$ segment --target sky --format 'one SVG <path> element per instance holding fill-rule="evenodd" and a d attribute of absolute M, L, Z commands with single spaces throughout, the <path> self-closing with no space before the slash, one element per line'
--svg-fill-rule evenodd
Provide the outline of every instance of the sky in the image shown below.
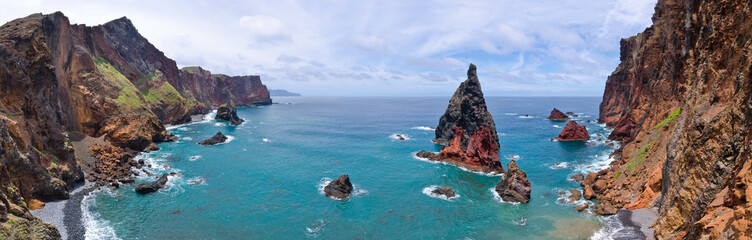
<path fill-rule="evenodd" d="M 142 35 L 180 66 L 200 66 L 212 72 L 233 75 L 260 75 L 263 82 L 271 89 L 283 89 L 309 96 L 450 96 L 465 76 L 469 63 L 476 64 L 485 96 L 602 96 L 607 77 L 619 63 L 619 40 L 635 35 L 650 26 L 656 0 L 475 0 L 471 1 L 339 0 L 286 0 L 264 1 L 198 0 L 194 1 L 176 0 L 141 1 L 136 0 L 81 1 L 39 0 L 0 0 L 0 23 L 40 12 L 46 14 L 61 10 L 75 24 L 98 25 L 125 16 L 131 20 Z"/>

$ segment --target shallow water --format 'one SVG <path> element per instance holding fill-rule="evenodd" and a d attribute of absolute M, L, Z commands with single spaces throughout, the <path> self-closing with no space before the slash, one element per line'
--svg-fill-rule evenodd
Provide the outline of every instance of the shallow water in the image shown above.
<path fill-rule="evenodd" d="M 501 177 L 469 172 L 454 166 L 417 160 L 413 154 L 421 150 L 439 151 L 439 147 L 431 142 L 435 134 L 429 127 L 436 126 L 448 103 L 448 98 L 344 98 L 278 97 L 275 102 L 293 104 L 278 104 L 256 108 L 239 108 L 239 115 L 247 122 L 237 127 L 211 120 L 169 128 L 181 138 L 177 143 L 160 143 L 161 151 L 142 155 L 152 166 L 148 171 L 157 176 L 167 172 L 179 172 L 178 176 L 171 177 L 167 187 L 153 194 L 139 195 L 133 191 L 135 184 L 113 191 L 103 190 L 84 200 L 89 238 L 115 237 L 125 239 L 285 239 L 317 238 L 322 239 L 460 239 L 578 239 L 590 236 L 603 226 L 601 218 L 575 212 L 570 204 L 560 203 L 558 192 L 580 187 L 567 178 L 574 173 L 595 171 L 608 166 L 608 153 L 614 149 L 601 143 L 595 146 L 574 142 L 557 142 L 548 140 L 557 136 L 565 122 L 544 120 L 553 107 L 579 114 L 581 120 L 596 120 L 600 98 L 487 98 L 488 108 L 494 117 L 500 137 L 502 164 L 514 158 L 521 169 L 526 171 L 533 188 L 529 204 L 504 203 L 495 198 L 492 189 Z M 320 190 L 323 184 L 341 174 L 349 174 L 356 192 L 349 200 L 337 200 L 325 197 Z M 199 146 L 196 142 L 214 135 L 218 130 L 234 138 L 229 143 L 213 146 Z M 432 195 L 424 189 L 449 185 L 460 197 L 445 200 Z M 595 140 L 597 133 L 608 135 L 600 124 L 583 122 Z M 141 174 L 136 183 L 155 180 Z M 405 141 L 395 138 L 395 133 L 404 136 Z"/>

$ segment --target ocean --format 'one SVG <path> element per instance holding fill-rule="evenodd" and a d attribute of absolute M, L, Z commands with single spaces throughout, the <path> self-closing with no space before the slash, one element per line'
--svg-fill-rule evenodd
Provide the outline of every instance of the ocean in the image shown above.
<path fill-rule="evenodd" d="M 600 97 L 487 97 L 486 101 L 499 133 L 503 167 L 512 159 L 525 171 L 533 187 L 529 204 L 504 203 L 492 191 L 501 177 L 467 171 L 455 166 L 421 160 L 413 155 L 420 150 L 439 151 L 439 146 L 431 142 L 439 118 L 445 111 L 449 98 L 369 98 L 275 97 L 273 105 L 251 108 L 238 108 L 238 115 L 247 121 L 238 127 L 213 120 L 213 114 L 207 115 L 203 121 L 167 128 L 180 137 L 178 142 L 158 144 L 163 150 L 139 155 L 151 166 L 143 169 L 155 176 L 141 173 L 135 184 L 123 186 L 116 190 L 98 190 L 86 197 L 82 204 L 87 239 L 561 239 L 614 238 L 620 227 L 613 217 L 602 217 L 574 211 L 573 205 L 559 200 L 568 196 L 569 189 L 580 189 L 579 184 L 568 179 L 572 174 L 593 172 L 606 168 L 611 160 L 608 155 L 618 146 L 609 146 L 604 143 L 609 131 L 596 122 Z M 549 141 L 559 134 L 566 122 L 557 122 L 544 119 L 554 107 L 566 112 L 575 112 L 591 134 L 590 143 Z M 346 200 L 334 200 L 323 195 L 323 185 L 342 174 L 348 174 L 355 187 L 354 195 Z M 152 194 L 140 195 L 134 192 L 134 186 L 170 172 L 179 173 L 170 178 L 166 188 Z M 213 146 L 201 146 L 196 143 L 219 132 L 231 137 L 229 142 Z M 443 184 L 452 187 L 459 197 L 448 199 L 431 195 L 430 190 Z M 406 137 L 404 141 L 396 138 L 396 133 Z"/>

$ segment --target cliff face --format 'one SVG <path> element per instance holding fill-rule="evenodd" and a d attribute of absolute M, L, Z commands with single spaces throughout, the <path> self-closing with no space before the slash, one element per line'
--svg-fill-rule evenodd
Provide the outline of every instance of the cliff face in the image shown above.
<path fill-rule="evenodd" d="M 28 160 L 27 157 L 18 152 L 15 142 L 8 133 L 5 121 L 0 118 L 0 239 L 60 239 L 61 237 L 55 227 L 51 225 L 43 223 L 37 218 L 30 214 L 28 207 L 18 188 L 11 179 L 8 169 L 16 168 Z"/>
<path fill-rule="evenodd" d="M 655 224 L 655 236 L 660 239 L 669 238 L 695 239 L 704 237 L 741 239 L 752 237 L 752 178 L 750 152 L 750 126 L 752 122 L 752 78 L 750 74 L 752 42 L 752 22 L 750 1 L 701 1 L 658 0 L 652 26 L 638 35 L 621 41 L 621 63 L 608 79 L 600 112 L 600 120 L 615 129 L 609 138 L 625 141 L 623 147 L 615 153 L 618 160 L 608 173 L 601 176 L 607 188 L 595 193 L 599 201 L 630 208 L 658 207 L 659 217 Z"/>
<path fill-rule="evenodd" d="M 190 78 L 170 59 L 146 40 L 126 17 L 98 26 L 71 25 L 65 16 L 60 12 L 48 15 L 37 14 L 14 20 L 0 27 L 0 120 L 5 120 L 9 133 L 22 157 L 4 163 L 11 181 L 27 201 L 38 200 L 47 201 L 67 198 L 70 187 L 83 180 L 83 174 L 75 157 L 69 135 L 82 134 L 94 137 L 104 136 L 108 143 L 117 146 L 124 151 L 141 151 L 157 142 L 176 140 L 162 125 L 190 122 L 190 113 L 206 113 L 213 107 L 230 100 L 242 105 L 271 104 L 268 91 L 257 76 L 234 77 L 208 74 L 208 78 Z"/>
<path fill-rule="evenodd" d="M 495 125 L 493 118 L 487 109 L 477 74 L 475 65 L 471 64 L 467 73 L 468 77 L 458 88 L 452 97 L 445 113 L 441 118 L 435 132 L 437 137 L 433 141 L 447 146 L 442 148 L 439 159 L 486 172 L 504 172 L 499 159 L 499 143 Z"/>

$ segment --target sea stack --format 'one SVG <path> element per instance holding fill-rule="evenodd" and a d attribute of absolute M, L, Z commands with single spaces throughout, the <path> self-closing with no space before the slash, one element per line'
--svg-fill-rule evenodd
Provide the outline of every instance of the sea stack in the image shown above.
<path fill-rule="evenodd" d="M 224 143 L 228 138 L 220 132 L 218 132 L 218 133 L 211 137 L 203 140 L 198 143 L 200 145 L 215 145 L 220 143 Z"/>
<path fill-rule="evenodd" d="M 144 194 L 158 191 L 159 189 L 164 188 L 165 184 L 169 181 L 167 177 L 171 174 L 165 173 L 157 180 L 153 182 L 143 183 L 139 184 L 135 189 L 136 192 L 140 194 Z"/>
<path fill-rule="evenodd" d="M 577 124 L 575 121 L 569 121 L 566 125 L 562 130 L 558 137 L 557 137 L 552 140 L 563 141 L 587 141 L 590 136 L 585 126 Z"/>
<path fill-rule="evenodd" d="M 339 199 L 344 199 L 349 197 L 353 189 L 353 185 L 351 183 L 347 174 L 339 176 L 336 180 L 332 181 L 324 188 L 324 192 L 327 197 L 333 197 Z"/>
<path fill-rule="evenodd" d="M 467 74 L 468 78 L 458 88 L 450 100 L 448 106 L 435 131 L 436 136 L 434 142 L 444 145 L 438 156 L 437 160 L 443 161 L 468 168 L 477 171 L 503 173 L 504 171 L 499 159 L 499 142 L 494 121 L 492 115 L 488 112 L 479 80 L 477 76 L 475 65 L 470 64 Z"/>
<path fill-rule="evenodd" d="M 228 100 L 228 102 L 219 106 L 215 119 L 229 121 L 231 125 L 236 126 L 241 124 L 245 121 L 243 120 L 238 117 L 236 108 L 232 100 Z"/>
<path fill-rule="evenodd" d="M 569 117 L 565 114 L 556 108 L 554 108 L 551 112 L 548 118 L 547 116 L 547 119 L 551 120 L 560 121 L 564 121 L 569 120 Z"/>
<path fill-rule="evenodd" d="M 517 166 L 513 159 L 508 165 L 508 169 L 500 181 L 495 188 L 495 190 L 504 201 L 526 203 L 530 201 L 531 184 L 526 178 L 526 173 Z"/>

